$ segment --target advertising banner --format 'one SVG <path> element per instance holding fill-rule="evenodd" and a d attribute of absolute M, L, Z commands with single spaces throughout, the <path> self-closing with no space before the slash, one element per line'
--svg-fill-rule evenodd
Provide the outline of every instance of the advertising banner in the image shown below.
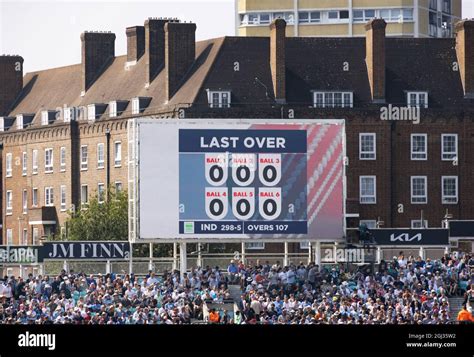
<path fill-rule="evenodd" d="M 0 246 L 0 263 L 5 265 L 10 264 L 16 265 L 23 264 L 34 264 L 43 262 L 45 260 L 100 260 L 104 261 L 109 260 L 128 260 L 130 256 L 130 242 L 115 241 L 93 242 L 86 241 L 66 242 L 57 241 L 59 242 L 46 242 L 40 246 Z"/>
<path fill-rule="evenodd" d="M 370 231 L 377 245 L 392 246 L 449 246 L 449 229 L 371 229 Z"/>
<path fill-rule="evenodd" d="M 137 179 L 138 193 L 136 199 L 136 216 L 131 219 L 139 223 L 135 238 L 148 239 L 205 238 L 248 238 L 317 239 L 340 240 L 344 235 L 344 122 L 339 120 L 329 121 L 262 121 L 256 120 L 240 121 L 218 120 L 214 121 L 158 120 L 136 120 Z"/>

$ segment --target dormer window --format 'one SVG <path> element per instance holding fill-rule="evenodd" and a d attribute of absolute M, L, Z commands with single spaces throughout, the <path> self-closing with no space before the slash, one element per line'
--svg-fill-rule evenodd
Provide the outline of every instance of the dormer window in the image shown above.
<path fill-rule="evenodd" d="M 208 102 L 210 107 L 213 108 L 229 108 L 231 103 L 231 92 L 229 91 L 212 91 L 208 90 Z"/>
<path fill-rule="evenodd" d="M 87 107 L 87 117 L 89 121 L 93 121 L 99 119 L 103 113 L 104 113 L 107 106 L 107 104 L 97 103 L 93 104 L 89 104 Z"/>
<path fill-rule="evenodd" d="M 3 132 L 5 127 L 4 123 L 5 121 L 4 117 L 0 117 L 0 132 Z"/>
<path fill-rule="evenodd" d="M 47 125 L 51 123 L 55 120 L 56 115 L 56 111 L 51 111 L 45 110 L 41 112 L 41 125 Z"/>
<path fill-rule="evenodd" d="M 313 91 L 313 104 L 315 108 L 353 108 L 353 92 L 344 91 L 339 92 Z"/>
<path fill-rule="evenodd" d="M 407 103 L 408 107 L 428 108 L 428 92 L 422 92 L 418 91 L 416 92 L 407 92 Z"/>
<path fill-rule="evenodd" d="M 117 100 L 109 102 L 109 117 L 111 118 L 119 116 L 123 113 L 128 105 L 129 101 L 125 100 Z M 140 104 L 138 100 L 138 108 Z"/>
<path fill-rule="evenodd" d="M 151 98 L 147 97 L 137 97 L 132 99 L 132 115 L 136 115 L 141 113 L 147 108 L 151 101 Z"/>

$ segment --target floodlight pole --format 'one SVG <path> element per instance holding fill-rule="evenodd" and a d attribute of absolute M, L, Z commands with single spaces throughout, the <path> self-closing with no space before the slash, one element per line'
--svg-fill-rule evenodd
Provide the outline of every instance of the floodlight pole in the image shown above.
<path fill-rule="evenodd" d="M 130 245 L 129 260 L 129 274 L 132 274 L 133 272 L 133 245 L 130 241 Z"/>
<path fill-rule="evenodd" d="M 173 243 L 173 255 L 172 270 L 176 270 L 177 268 L 177 243 Z"/>
<path fill-rule="evenodd" d="M 321 244 L 318 240 L 315 244 L 315 265 L 320 265 L 321 249 Z"/>
<path fill-rule="evenodd" d="M 285 267 L 289 265 L 288 252 L 288 243 L 286 240 L 284 243 L 284 260 L 283 264 Z"/>

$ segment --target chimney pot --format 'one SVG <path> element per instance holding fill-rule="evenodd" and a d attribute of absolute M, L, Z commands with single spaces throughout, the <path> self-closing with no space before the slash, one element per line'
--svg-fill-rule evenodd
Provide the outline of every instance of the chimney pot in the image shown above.
<path fill-rule="evenodd" d="M 365 25 L 366 33 L 366 59 L 367 69 L 371 91 L 372 101 L 375 103 L 385 103 L 385 86 L 386 76 L 385 45 L 386 23 L 383 19 L 374 19 Z"/>

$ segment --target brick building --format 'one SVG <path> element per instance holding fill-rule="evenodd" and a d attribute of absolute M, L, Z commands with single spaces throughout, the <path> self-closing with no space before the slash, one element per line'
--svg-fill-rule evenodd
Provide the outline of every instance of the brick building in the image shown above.
<path fill-rule="evenodd" d="M 286 38 L 286 22 L 279 20 L 272 24 L 270 37 L 228 37 L 195 42 L 196 25 L 172 20 L 150 18 L 141 26 L 127 28 L 127 55 L 116 57 L 114 49 L 115 35 L 110 33 L 86 32 L 81 35 L 82 60 L 80 64 L 21 75 L 22 58 L 18 56 L 0 56 L 0 72 L 3 78 L 0 90 L 0 139 L 2 143 L 2 194 L 3 244 L 34 244 L 42 236 L 62 232 L 70 209 L 80 209 L 90 195 L 110 187 L 125 188 L 127 183 L 127 120 L 132 117 L 165 118 L 303 118 L 346 119 L 347 141 L 347 216 L 348 235 L 363 221 L 370 227 L 383 220 L 385 227 L 419 227 L 422 223 L 429 227 L 440 227 L 447 211 L 456 219 L 474 219 L 474 203 L 470 197 L 474 184 L 474 20 L 459 22 L 456 26 L 456 38 L 435 39 L 421 38 L 385 38 L 385 21 L 376 19 L 366 24 L 366 38 Z M 413 116 L 412 120 L 396 120 L 397 110 Z M 295 252 L 304 247 L 292 242 L 290 249 Z M 279 244 L 268 244 L 267 249 L 282 249 Z"/>

